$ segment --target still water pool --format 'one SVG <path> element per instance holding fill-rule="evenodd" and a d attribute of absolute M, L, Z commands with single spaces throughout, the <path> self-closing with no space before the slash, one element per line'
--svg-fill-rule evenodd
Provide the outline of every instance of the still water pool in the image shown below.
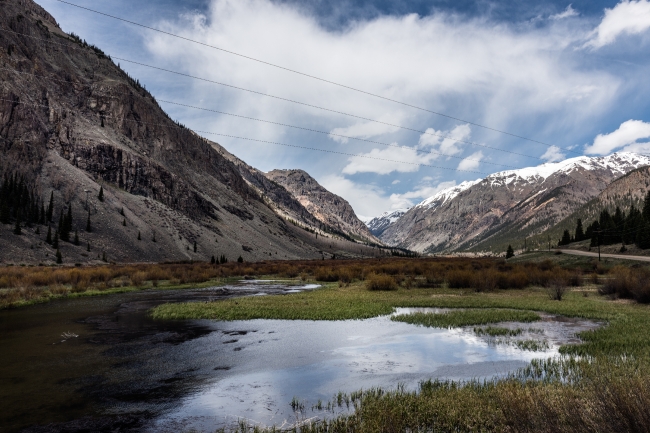
<path fill-rule="evenodd" d="M 520 338 L 532 338 L 548 342 L 548 348 L 541 352 L 524 351 L 512 344 L 499 344 L 494 338 L 477 336 L 471 328 L 448 330 L 426 328 L 394 321 L 387 317 L 337 322 L 264 320 L 224 322 L 200 321 L 153 321 L 147 310 L 163 302 L 214 300 L 245 295 L 279 295 L 316 288 L 312 286 L 287 286 L 257 282 L 244 282 L 233 286 L 197 290 L 145 292 L 61 301 L 25 308 L 0 312 L 0 381 L 0 396 L 4 409 L 0 418 L 0 431 L 141 431 L 145 432 L 210 431 L 245 420 L 256 425 L 289 426 L 302 419 L 332 415 L 311 409 L 319 400 L 330 401 L 336 393 L 376 387 L 394 388 L 399 384 L 415 389 L 419 381 L 431 378 L 466 380 L 504 376 L 526 365 L 531 359 L 555 355 L 560 344 L 577 341 L 575 333 L 599 326 L 592 322 L 545 316 L 543 321 L 530 324 L 508 324 L 504 326 L 525 329 Z M 295 397 L 305 408 L 297 413 L 290 404 Z"/>

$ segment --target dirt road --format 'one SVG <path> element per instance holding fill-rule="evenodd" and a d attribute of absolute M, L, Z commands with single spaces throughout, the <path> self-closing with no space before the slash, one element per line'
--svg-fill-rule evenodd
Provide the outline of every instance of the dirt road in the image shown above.
<path fill-rule="evenodd" d="M 612 258 L 630 260 L 642 261 L 646 262 L 650 262 L 650 256 L 640 256 L 617 254 L 608 254 L 602 253 L 600 257 L 607 258 Z M 564 249 L 558 250 L 566 254 L 583 256 L 598 257 L 598 252 L 589 252 L 585 251 Z"/>

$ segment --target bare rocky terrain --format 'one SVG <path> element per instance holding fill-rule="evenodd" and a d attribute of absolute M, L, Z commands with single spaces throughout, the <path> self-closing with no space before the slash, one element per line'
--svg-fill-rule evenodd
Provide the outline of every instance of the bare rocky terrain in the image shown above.
<path fill-rule="evenodd" d="M 315 216 L 324 228 L 329 227 L 354 238 L 377 244 L 381 243 L 370 231 L 366 225 L 358 218 L 349 203 L 344 199 L 332 193 L 323 187 L 304 170 L 274 170 L 265 174 L 267 178 L 287 189 L 309 213 Z"/>
<path fill-rule="evenodd" d="M 71 206 L 73 219 L 72 230 L 80 236 L 80 246 L 61 241 L 60 250 L 66 262 L 91 262 L 106 254 L 107 260 L 120 262 L 182 260 L 209 260 L 212 255 L 225 255 L 231 262 L 241 255 L 244 260 L 319 258 L 335 254 L 345 256 L 374 255 L 377 249 L 346 241 L 339 235 L 316 236 L 303 227 L 315 227 L 320 219 L 311 214 L 285 189 L 225 152 L 220 146 L 201 137 L 169 118 L 153 97 L 137 80 L 130 77 L 98 48 L 62 31 L 52 16 L 31 0 L 4 0 L 0 9 L 0 104 L 0 174 L 3 179 L 16 174 L 45 207 L 53 192 L 54 206 L 52 228 L 56 230 L 58 214 Z M 24 226 L 21 235 L 13 234 L 13 224 L 0 224 L 0 262 L 53 263 L 55 250 L 44 241 L 47 225 Z M 85 231 L 88 215 L 91 221 L 91 232 Z M 104 192 L 104 201 L 98 199 L 100 187 Z M 303 223 L 292 224 L 289 219 Z"/>

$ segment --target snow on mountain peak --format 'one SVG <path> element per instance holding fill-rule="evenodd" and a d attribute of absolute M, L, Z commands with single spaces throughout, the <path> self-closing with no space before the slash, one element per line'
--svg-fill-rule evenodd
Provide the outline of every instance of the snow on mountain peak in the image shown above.
<path fill-rule="evenodd" d="M 454 198 L 463 191 L 467 190 L 474 185 L 482 181 L 482 179 L 478 179 L 473 181 L 465 181 L 458 185 L 442 190 L 430 197 L 419 203 L 416 207 L 427 207 L 429 208 L 441 205 L 450 200 Z"/>
<path fill-rule="evenodd" d="M 603 157 L 595 157 L 581 156 L 567 159 L 561 162 L 545 163 L 538 166 L 512 170 L 503 171 L 491 174 L 484 179 L 478 179 L 474 181 L 465 181 L 458 185 L 443 190 L 419 203 L 416 207 L 425 207 L 430 208 L 440 206 L 454 198 L 459 194 L 484 180 L 488 181 L 492 185 L 507 185 L 520 179 L 526 182 L 544 180 L 556 173 L 561 172 L 568 173 L 580 167 L 589 170 L 608 169 L 615 173 L 624 174 L 635 168 L 650 164 L 650 157 L 643 155 L 627 152 L 619 152 Z"/>

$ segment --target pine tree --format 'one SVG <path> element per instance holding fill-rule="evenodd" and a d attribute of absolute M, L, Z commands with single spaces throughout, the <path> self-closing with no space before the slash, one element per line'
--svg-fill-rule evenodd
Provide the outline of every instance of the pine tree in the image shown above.
<path fill-rule="evenodd" d="M 571 238 L 570 234 L 568 230 L 564 230 L 564 232 L 562 238 L 559 243 L 560 246 L 565 245 L 567 245 L 571 243 Z"/>
<path fill-rule="evenodd" d="M 46 237 L 46 243 L 47 243 L 51 245 L 53 241 L 52 240 L 52 233 L 51 226 L 48 225 L 48 231 Z"/>
<path fill-rule="evenodd" d="M 48 207 L 47 206 L 46 217 L 47 222 L 51 223 L 52 222 L 54 204 L 53 203 L 53 192 L 52 190 L 51 194 Z"/>
<path fill-rule="evenodd" d="M 103 186 L 100 186 L 100 190 L 98 194 L 98 199 L 101 203 L 102 202 L 104 201 L 104 197 Z"/>
<path fill-rule="evenodd" d="M 513 257 L 515 255 L 514 252 L 514 251 L 511 245 L 508 245 L 506 253 L 506 259 Z"/>
<path fill-rule="evenodd" d="M 576 228 L 575 233 L 575 241 L 577 242 L 581 241 L 585 239 L 585 235 L 584 233 L 581 219 L 578 219 Z"/>
<path fill-rule="evenodd" d="M 597 246 L 599 244 L 600 232 L 600 225 L 598 221 L 594 221 L 590 226 L 588 231 L 590 231 L 590 237 L 591 241 L 590 246 L 593 247 Z"/>
<path fill-rule="evenodd" d="M 52 243 L 52 247 L 56 249 L 60 248 L 59 247 L 59 233 L 57 232 L 55 232 L 54 237 Z"/>
<path fill-rule="evenodd" d="M 122 224 L 123 226 L 127 226 L 126 220 L 124 217 Z"/>
<path fill-rule="evenodd" d="M 92 232 L 91 222 L 90 215 L 90 211 L 89 209 L 88 213 L 86 229 L 86 232 Z"/>
<path fill-rule="evenodd" d="M 155 232 L 153 233 L 152 242 L 156 242 L 156 239 Z"/>
<path fill-rule="evenodd" d="M 35 234 L 40 235 L 40 227 L 37 226 L 35 233 Z"/>
<path fill-rule="evenodd" d="M 650 248 L 650 220 L 644 220 L 637 234 L 637 238 L 636 243 L 638 247 L 642 249 L 646 249 Z"/>
<path fill-rule="evenodd" d="M 58 264 L 62 264 L 62 257 L 61 253 L 57 248 L 56 257 L 56 263 Z"/>
<path fill-rule="evenodd" d="M 44 224 L 46 223 L 46 213 L 45 208 L 43 202 L 41 202 L 41 207 L 39 219 L 39 224 L 43 225 Z"/>
<path fill-rule="evenodd" d="M 138 235 L 137 240 L 141 240 L 141 235 L 140 231 L 138 231 Z"/>
<path fill-rule="evenodd" d="M 74 244 L 78 246 L 80 245 L 80 241 L 79 239 L 78 232 L 76 229 L 75 231 Z"/>
<path fill-rule="evenodd" d="M 214 255 L 212 255 L 210 263 L 213 265 L 216 263 L 216 260 Z"/>
<path fill-rule="evenodd" d="M 90 244 L 88 240 L 87 247 L 87 251 L 90 252 L 91 250 Z"/>
<path fill-rule="evenodd" d="M 120 211 L 120 214 L 123 216 L 125 216 L 123 206 Z"/>
<path fill-rule="evenodd" d="M 102 261 L 107 262 L 107 259 L 105 251 L 102 254 Z"/>
<path fill-rule="evenodd" d="M 194 241 L 193 248 L 193 252 L 196 253 L 197 251 L 197 243 L 198 242 Z"/>
<path fill-rule="evenodd" d="M 237 260 L 238 263 L 243 263 L 244 261 L 243 257 L 240 255 Z"/>

